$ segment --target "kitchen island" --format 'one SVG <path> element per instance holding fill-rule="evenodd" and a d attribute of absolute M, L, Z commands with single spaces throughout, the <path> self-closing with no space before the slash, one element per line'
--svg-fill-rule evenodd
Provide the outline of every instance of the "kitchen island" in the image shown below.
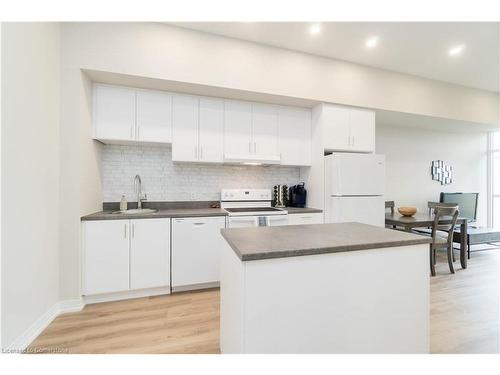
<path fill-rule="evenodd" d="M 429 353 L 429 238 L 413 234 L 357 223 L 328 224 L 222 229 L 222 234 L 228 243 L 221 255 L 221 331 L 220 344 L 222 353 Z"/>

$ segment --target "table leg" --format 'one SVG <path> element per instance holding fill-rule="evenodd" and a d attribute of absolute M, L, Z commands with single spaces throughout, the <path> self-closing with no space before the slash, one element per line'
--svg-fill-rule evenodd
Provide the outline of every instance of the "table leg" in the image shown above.
<path fill-rule="evenodd" d="M 460 229 L 461 238 L 460 253 L 460 259 L 462 268 L 465 269 L 467 268 L 467 252 L 468 247 L 467 234 L 467 222 L 465 221 L 461 224 Z"/>

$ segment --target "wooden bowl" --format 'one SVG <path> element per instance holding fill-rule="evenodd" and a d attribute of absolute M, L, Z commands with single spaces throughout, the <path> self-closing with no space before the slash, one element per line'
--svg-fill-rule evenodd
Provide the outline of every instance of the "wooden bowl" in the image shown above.
<path fill-rule="evenodd" d="M 417 208 L 415 207 L 399 207 L 398 210 L 399 213 L 403 216 L 411 217 L 412 216 L 416 214 L 417 210 Z"/>

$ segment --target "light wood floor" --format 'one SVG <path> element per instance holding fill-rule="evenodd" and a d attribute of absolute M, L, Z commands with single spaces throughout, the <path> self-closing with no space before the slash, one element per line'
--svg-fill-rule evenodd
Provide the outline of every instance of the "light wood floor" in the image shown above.
<path fill-rule="evenodd" d="M 210 290 L 90 305 L 80 312 L 61 315 L 32 343 L 31 348 L 57 349 L 71 353 L 219 353 L 219 290 Z M 468 270 L 462 270 L 456 261 L 456 275 L 449 274 L 446 261 L 441 254 L 438 259 L 437 276 L 431 279 L 431 353 L 500 353 L 499 318 L 499 294 L 500 249 L 473 254 Z"/>

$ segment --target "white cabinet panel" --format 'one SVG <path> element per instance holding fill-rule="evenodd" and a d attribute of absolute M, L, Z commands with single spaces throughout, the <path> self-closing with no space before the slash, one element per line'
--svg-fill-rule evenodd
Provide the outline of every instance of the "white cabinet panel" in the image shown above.
<path fill-rule="evenodd" d="M 337 151 L 364 152 L 375 152 L 375 115 L 374 111 L 365 109 L 342 107 L 334 105 L 324 105 L 321 116 L 321 124 L 323 128 L 324 142 L 324 150 Z"/>
<path fill-rule="evenodd" d="M 350 150 L 350 127 L 349 123 L 350 115 L 350 110 L 346 108 L 334 106 L 328 106 L 324 105 L 321 120 L 323 127 L 324 145 L 326 150 Z"/>
<path fill-rule="evenodd" d="M 252 128 L 253 152 L 255 155 L 270 156 L 279 156 L 278 145 L 278 106 L 253 103 L 252 108 Z"/>
<path fill-rule="evenodd" d="M 198 141 L 199 107 L 199 101 L 197 97 L 185 95 L 173 95 L 173 117 L 172 115 L 173 130 L 172 161 L 197 161 L 199 156 Z"/>
<path fill-rule="evenodd" d="M 93 115 L 95 138 L 107 140 L 121 140 L 130 141 L 135 139 L 135 105 L 136 95 L 135 90 L 121 87 L 105 86 L 99 85 L 94 87 Z"/>
<path fill-rule="evenodd" d="M 351 151 L 371 152 L 375 150 L 375 113 L 370 110 L 356 109 L 351 111 L 350 117 Z"/>
<path fill-rule="evenodd" d="M 139 289 L 166 286 L 170 285 L 170 219 L 166 218 L 162 219 L 147 219 L 131 220 L 130 267 L 130 289 Z"/>
<path fill-rule="evenodd" d="M 301 213 L 299 214 L 289 214 L 288 217 L 288 224 L 291 225 L 318 224 L 322 224 L 323 222 L 323 213 Z"/>
<path fill-rule="evenodd" d="M 219 282 L 219 272 L 220 252 L 225 246 L 224 240 L 219 230 L 225 227 L 225 217 L 200 217 L 198 218 L 186 218 L 172 219 L 172 287 L 189 286 L 195 286 L 199 284 Z"/>
<path fill-rule="evenodd" d="M 224 124 L 224 153 L 227 155 L 249 155 L 253 153 L 252 136 L 252 118 L 251 103 L 231 100 L 226 100 L 224 113 L 225 117 Z"/>
<path fill-rule="evenodd" d="M 170 143 L 172 140 L 172 95 L 166 93 L 154 91 L 142 91 L 137 91 L 137 140 L 147 142 Z"/>
<path fill-rule="evenodd" d="M 199 107 L 199 160 L 205 162 L 223 162 L 224 146 L 224 101 L 221 99 L 214 99 L 201 97 Z"/>
<path fill-rule="evenodd" d="M 279 110 L 279 148 L 281 156 L 281 165 L 287 165 L 306 166 L 311 165 L 311 111 L 308 109 L 303 109 L 288 107 L 281 107 Z"/>
<path fill-rule="evenodd" d="M 128 220 L 108 220 L 104 221 L 88 221 L 84 223 L 83 295 L 87 295 L 123 291 L 129 289 L 129 241 L 130 229 Z"/>

